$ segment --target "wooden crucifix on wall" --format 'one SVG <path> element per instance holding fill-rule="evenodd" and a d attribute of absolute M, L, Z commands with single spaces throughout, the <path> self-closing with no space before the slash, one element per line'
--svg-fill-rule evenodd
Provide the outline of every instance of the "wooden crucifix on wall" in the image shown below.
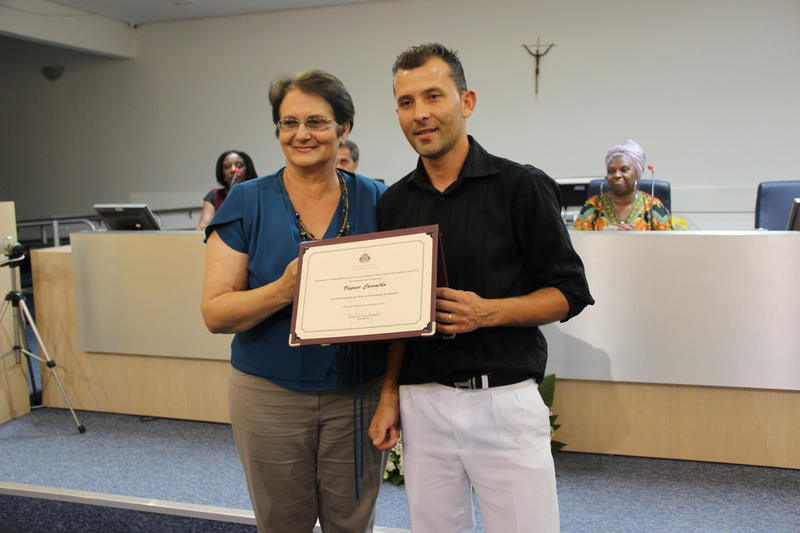
<path fill-rule="evenodd" d="M 538 100 L 538 82 L 540 70 L 539 67 L 540 58 L 547 54 L 556 44 L 543 45 L 539 43 L 539 39 L 537 36 L 537 45 L 522 45 L 535 59 L 535 96 Z M 543 53 L 539 50 L 543 47 L 547 47 L 546 48 Z M 530 50 L 535 47 L 535 51 Z"/>

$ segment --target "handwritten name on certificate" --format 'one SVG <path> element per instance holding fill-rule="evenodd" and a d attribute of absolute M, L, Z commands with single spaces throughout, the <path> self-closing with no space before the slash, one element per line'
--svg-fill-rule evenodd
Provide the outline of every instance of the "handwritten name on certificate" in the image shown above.
<path fill-rule="evenodd" d="M 290 338 L 291 345 L 338 343 L 431 335 L 435 333 L 435 296 L 437 264 L 440 252 L 438 226 L 427 226 L 411 229 L 383 232 L 304 243 L 300 246 L 300 259 Z"/>

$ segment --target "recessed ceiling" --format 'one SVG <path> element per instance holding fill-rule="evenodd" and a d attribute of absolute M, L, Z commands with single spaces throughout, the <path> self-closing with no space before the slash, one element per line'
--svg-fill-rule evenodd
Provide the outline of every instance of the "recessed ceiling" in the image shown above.
<path fill-rule="evenodd" d="M 55 3 L 75 8 L 133 25 L 189 19 L 248 14 L 263 12 L 359 3 L 375 2 L 385 0 L 51 0 Z"/>

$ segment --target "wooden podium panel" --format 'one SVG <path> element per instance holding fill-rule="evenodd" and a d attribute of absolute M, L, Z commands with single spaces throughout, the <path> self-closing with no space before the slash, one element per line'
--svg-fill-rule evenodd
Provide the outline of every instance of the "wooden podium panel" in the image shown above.
<path fill-rule="evenodd" d="M 30 403 L 27 372 L 27 362 L 25 356 L 21 357 L 20 364 L 17 364 L 14 353 L 10 353 L 14 345 L 13 323 L 14 325 L 13 308 L 10 301 L 0 324 L 0 355 L 9 354 L 0 361 L 0 424 L 28 413 L 30 409 Z M 15 208 L 13 202 L 0 202 L 0 240 L 10 237 L 12 242 L 16 241 L 16 227 Z M 11 278 L 12 272 L 18 275 L 18 268 L 12 269 L 8 266 L 0 268 L 0 287 L 3 297 L 11 291 Z M 19 278 L 16 285 L 19 289 Z"/>
<path fill-rule="evenodd" d="M 74 409 L 160 417 L 230 423 L 227 408 L 227 378 L 230 366 L 229 361 L 130 354 L 88 352 L 79 350 L 71 246 L 62 246 L 33 252 L 33 273 L 38 326 L 52 359 L 57 362 L 59 375 Z M 44 406 L 67 408 L 57 385 L 47 371 L 43 369 Z M 196 294 L 183 295 L 189 305 L 199 306 L 200 284 Z M 179 258 L 172 258 L 174 267 L 181 268 Z"/>
<path fill-rule="evenodd" d="M 556 436 L 573 451 L 800 468 L 800 356 L 800 275 L 800 232 L 764 231 L 731 232 L 571 232 L 572 242 L 585 263 L 587 276 L 596 303 L 566 323 L 550 324 L 542 328 L 549 345 L 547 372 L 559 377 L 553 410 L 562 426 Z"/>
<path fill-rule="evenodd" d="M 788 350 L 782 342 L 783 320 L 765 320 L 755 342 L 763 344 L 759 360 L 771 366 L 749 381 L 764 385 L 721 385 L 718 379 L 738 379 L 720 359 L 723 355 L 701 350 L 693 354 L 690 377 L 698 382 L 680 381 L 687 354 L 670 344 L 637 342 L 637 352 L 626 351 L 629 340 L 623 335 L 609 338 L 608 332 L 641 332 L 650 327 L 671 327 L 687 318 L 666 314 L 661 321 L 649 321 L 647 314 L 637 313 L 641 301 L 634 287 L 619 288 L 622 283 L 608 263 L 625 259 L 652 247 L 653 253 L 669 251 L 676 261 L 710 261 L 723 250 L 738 254 L 756 250 L 762 259 L 772 256 L 795 257 L 799 235 L 765 233 L 761 235 L 630 235 L 572 235 L 577 249 L 582 255 L 599 310 L 611 305 L 630 314 L 617 327 L 618 315 L 607 313 L 586 313 L 564 324 L 549 325 L 544 330 L 550 344 L 550 373 L 555 369 L 558 379 L 553 410 L 562 426 L 556 435 L 569 451 L 746 464 L 800 469 L 800 441 L 795 428 L 800 427 L 800 390 L 780 390 L 780 384 L 800 372 L 799 358 L 784 361 L 775 356 Z M 119 413 L 222 422 L 229 422 L 227 407 L 228 361 L 157 355 L 82 352 L 78 347 L 71 251 L 69 246 L 33 252 L 33 270 L 38 324 L 75 408 Z M 695 350 L 707 345 L 721 330 L 712 326 L 726 313 L 731 313 L 730 298 L 759 292 L 759 283 L 773 287 L 796 286 L 797 276 L 771 282 L 764 272 L 786 272 L 787 265 L 755 260 L 724 275 L 739 276 L 738 292 L 725 298 L 713 298 L 719 272 L 697 269 L 688 280 L 699 287 L 695 292 L 663 286 L 654 292 L 665 297 L 664 304 L 694 311 L 699 302 L 711 308 L 701 327 L 694 328 Z M 44 405 L 65 407 L 59 390 L 44 371 Z M 185 296 L 186 305 L 199 306 L 200 283 Z M 660 369 L 655 378 L 669 377 L 672 382 L 632 380 L 634 370 L 646 378 Z M 179 257 L 166 258 L 162 264 L 187 272 Z M 632 275 L 620 265 L 626 284 Z M 753 306 L 768 305 L 753 295 Z M 681 338 L 665 337 L 665 342 L 684 342 Z M 671 276 L 660 276 L 652 283 L 665 282 Z M 737 355 L 729 351 L 727 362 L 733 361 Z M 782 244 L 790 239 L 793 247 Z"/>
<path fill-rule="evenodd" d="M 800 425 L 800 392 L 733 388 L 557 379 L 555 399 L 552 409 L 562 427 L 556 433 L 557 440 L 567 444 L 563 451 L 568 451 L 728 463 L 800 469 L 800 439 L 796 430 Z"/>

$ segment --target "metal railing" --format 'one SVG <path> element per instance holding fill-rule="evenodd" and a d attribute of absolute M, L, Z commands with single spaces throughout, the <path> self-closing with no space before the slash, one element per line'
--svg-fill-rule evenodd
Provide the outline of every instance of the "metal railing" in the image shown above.
<path fill-rule="evenodd" d="M 68 226 L 79 224 L 83 230 L 89 230 L 93 231 L 103 227 L 101 218 L 97 215 L 89 215 L 90 216 L 56 218 L 22 221 L 17 222 L 16 226 L 19 240 L 35 241 L 37 246 L 60 246 L 63 241 L 68 241 L 69 235 Z M 201 206 L 194 207 L 152 210 L 157 217 L 184 214 L 187 220 L 192 220 L 195 213 L 199 213 Z M 27 239 L 23 239 L 24 228 L 39 228 L 38 238 L 34 238 L 29 235 Z"/>
<path fill-rule="evenodd" d="M 51 230 L 53 246 L 60 246 L 61 240 L 60 231 L 62 226 L 67 226 L 75 224 L 87 225 L 90 230 L 97 230 L 96 224 L 88 218 L 65 218 L 29 221 L 16 223 L 19 235 L 19 228 L 34 227 L 40 227 L 41 244 L 45 245 L 49 245 L 48 234 L 48 229 Z"/>

